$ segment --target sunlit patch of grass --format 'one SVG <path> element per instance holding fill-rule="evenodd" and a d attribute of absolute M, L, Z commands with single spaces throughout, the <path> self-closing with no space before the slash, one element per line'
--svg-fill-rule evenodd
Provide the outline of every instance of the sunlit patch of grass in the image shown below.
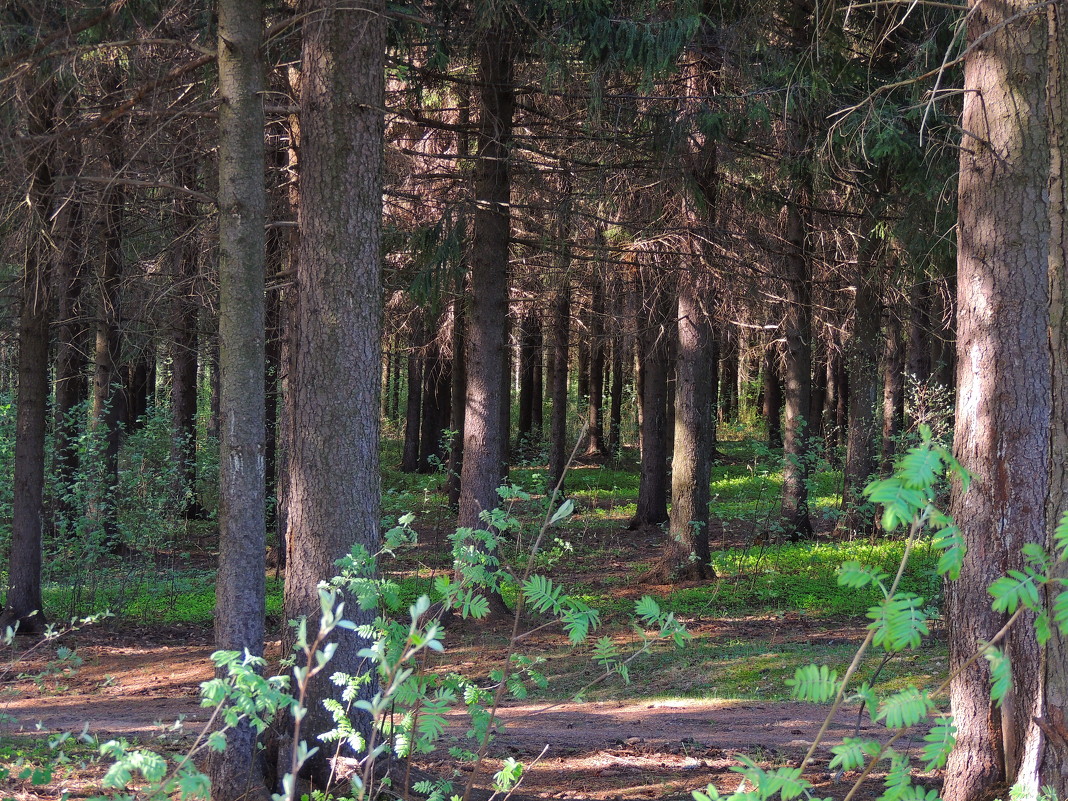
<path fill-rule="evenodd" d="M 826 543 L 808 542 L 717 551 L 712 555 L 712 563 L 719 579 L 701 586 L 676 589 L 666 600 L 667 607 L 681 614 L 705 614 L 744 611 L 796 610 L 823 616 L 838 615 L 862 615 L 883 597 L 879 588 L 852 589 L 838 585 L 837 570 L 843 562 L 853 560 L 876 567 L 893 576 L 904 550 L 904 543 L 895 540 Z M 927 543 L 920 543 L 913 551 L 900 589 L 918 594 L 933 606 L 938 603 L 942 584 L 936 570 L 938 552 Z"/>
<path fill-rule="evenodd" d="M 670 696 L 679 698 L 789 700 L 790 692 L 785 680 L 792 678 L 798 668 L 810 664 L 825 664 L 843 676 L 860 643 L 860 636 L 829 641 L 769 643 L 765 638 L 727 641 L 700 637 L 680 649 L 666 644 L 657 644 L 651 653 L 640 656 L 630 663 L 630 684 L 615 675 L 584 692 L 586 700 L 603 700 Z M 922 688 L 936 685 L 944 677 L 945 645 L 929 639 L 916 651 L 897 655 L 880 667 L 883 653 L 874 651 L 865 659 L 856 675 L 855 683 L 874 680 L 876 692 L 882 694 L 913 684 Z M 590 661 L 586 650 L 561 647 L 547 654 L 545 670 L 550 679 L 548 689 L 537 693 L 546 699 L 572 696 L 599 678 L 603 672 Z M 632 653 L 639 647 L 631 637 L 619 642 L 622 653 Z"/>

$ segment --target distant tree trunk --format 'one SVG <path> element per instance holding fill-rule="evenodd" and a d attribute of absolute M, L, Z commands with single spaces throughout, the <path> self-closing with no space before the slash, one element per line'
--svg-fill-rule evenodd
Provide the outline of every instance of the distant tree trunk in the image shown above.
<path fill-rule="evenodd" d="M 809 418 L 812 422 L 813 429 L 812 436 L 818 438 L 823 438 L 825 434 L 825 418 L 824 414 L 828 389 L 827 382 L 827 349 L 826 345 L 814 354 L 812 376 L 812 387 L 810 401 Z"/>
<path fill-rule="evenodd" d="M 958 243 L 957 392 L 954 453 L 973 478 L 966 494 L 955 481 L 950 509 L 968 548 L 959 579 L 946 584 L 951 676 L 1004 623 L 1005 615 L 991 610 L 987 587 L 1007 570 L 1023 568 L 1022 545 L 1047 542 L 1046 512 L 1051 402 L 1048 271 L 1050 253 L 1049 150 L 1046 109 L 1048 28 L 1025 0 L 1014 0 L 991 6 L 969 3 L 966 51 L 958 197 Z M 989 701 L 989 664 L 981 658 L 953 680 L 950 690 L 951 709 L 957 729 L 957 743 L 945 768 L 945 801 L 969 801 L 986 796 L 998 783 L 1019 784 L 1028 798 L 1039 796 L 1042 733 L 1034 719 L 1043 715 L 1041 692 L 1042 663 L 1031 620 L 1025 619 L 1009 633 L 1003 645 L 1012 665 L 1013 687 L 999 709 Z"/>
<path fill-rule="evenodd" d="M 477 156 L 474 167 L 474 188 L 475 198 L 470 255 L 471 294 L 467 324 L 466 378 L 467 382 L 464 445 L 458 526 L 476 529 L 484 526 L 479 515 L 498 506 L 497 489 L 501 481 L 502 457 L 509 432 L 501 429 L 507 413 L 504 393 L 508 325 L 511 170 L 510 161 L 514 104 L 512 31 L 497 26 L 481 33 L 478 45 L 480 108 Z M 498 594 L 489 598 L 495 614 L 504 614 L 508 609 Z"/>
<path fill-rule="evenodd" d="M 793 540 L 809 538 L 812 533 L 808 504 L 809 449 L 811 372 L 811 268 L 805 242 L 809 225 L 803 206 L 807 201 L 802 199 L 789 202 L 786 214 L 786 239 L 787 243 L 786 270 L 787 300 L 784 322 L 785 356 L 785 396 L 784 458 L 782 512 L 787 536 Z"/>
<path fill-rule="evenodd" d="M 822 410 L 824 439 L 827 445 L 829 458 L 837 465 L 840 461 L 841 430 L 839 416 L 839 407 L 845 389 L 841 377 L 842 372 L 841 355 L 837 341 L 828 342 L 828 348 L 826 364 L 826 391 L 824 405 Z"/>
<path fill-rule="evenodd" d="M 719 373 L 720 377 L 718 419 L 722 423 L 737 420 L 738 357 L 737 344 L 728 327 L 724 327 L 720 333 L 720 356 Z"/>
<path fill-rule="evenodd" d="M 622 410 L 624 374 L 624 357 L 625 347 L 621 333 L 616 329 L 611 341 L 611 376 L 609 420 L 607 450 L 611 454 L 615 454 L 621 446 Z M 618 321 L 623 301 L 617 295 L 613 303 L 613 318 Z M 618 282 L 614 285 L 618 288 Z"/>
<path fill-rule="evenodd" d="M 667 460 L 667 388 L 669 365 L 666 331 L 667 318 L 672 312 L 674 304 L 664 276 L 653 268 L 642 265 L 640 277 L 643 284 L 643 303 L 638 340 L 640 357 L 638 367 L 640 379 L 641 443 L 639 490 L 636 513 L 630 522 L 631 529 L 647 525 L 656 526 L 668 521 L 667 505 L 668 491 Z"/>
<path fill-rule="evenodd" d="M 561 283 L 556 292 L 553 303 L 552 332 L 553 357 L 552 361 L 548 474 L 548 487 L 554 487 L 564 473 L 568 454 L 566 441 L 570 323 L 570 287 L 568 278 L 565 274 L 560 279 Z"/>
<path fill-rule="evenodd" d="M 126 395 L 121 390 L 119 363 L 121 348 L 121 288 L 123 265 L 123 231 L 125 211 L 125 189 L 122 183 L 108 183 L 102 200 L 104 223 L 102 250 L 98 280 L 93 407 L 92 411 L 93 425 L 104 430 L 105 444 L 102 452 L 104 484 L 89 513 L 100 523 L 111 547 L 119 547 L 115 507 L 119 476 L 118 459 L 122 435 L 122 422 L 127 418 Z M 107 125 L 101 135 L 108 173 L 117 177 L 124 166 L 123 137 L 119 122 Z M 109 90 L 119 92 L 118 67 L 113 65 Z"/>
<path fill-rule="evenodd" d="M 782 413 L 783 402 L 781 380 L 779 374 L 779 362 L 778 343 L 773 341 L 765 348 L 763 368 L 763 413 L 767 429 L 769 449 L 773 451 L 783 448 Z"/>
<path fill-rule="evenodd" d="M 183 499 L 181 513 L 188 519 L 199 518 L 201 511 L 195 495 L 197 434 L 196 430 L 198 353 L 198 328 L 199 304 L 196 297 L 197 251 L 193 235 L 198 219 L 193 201 L 184 198 L 176 203 L 175 214 L 179 247 L 175 248 L 173 298 L 171 305 L 170 347 L 171 367 L 171 391 L 170 400 L 173 437 L 171 455 L 176 468 L 177 490 Z M 187 186 L 196 187 L 191 175 L 184 178 Z"/>
<path fill-rule="evenodd" d="M 466 295 L 462 294 L 454 300 L 454 319 L 452 337 L 453 364 L 451 380 L 451 428 L 454 433 L 449 454 L 448 468 L 447 491 L 450 508 L 455 508 L 459 504 L 462 466 L 466 407 L 465 401 L 466 393 L 466 332 L 467 304 Z"/>
<path fill-rule="evenodd" d="M 862 491 L 877 469 L 877 428 L 876 413 L 879 385 L 879 354 L 881 309 L 880 248 L 874 240 L 875 215 L 866 214 L 866 239 L 861 243 L 857 269 L 853 332 L 847 343 L 845 360 L 850 389 L 848 441 L 844 477 L 844 507 L 848 511 L 841 524 L 842 530 L 855 530 L 861 526 L 871 525 L 873 521 L 862 519 L 856 512 L 862 501 Z"/>
<path fill-rule="evenodd" d="M 124 422 L 124 431 L 131 432 L 139 430 L 144 424 L 146 415 L 149 410 L 151 391 L 155 384 L 155 353 L 149 342 L 145 343 L 146 351 L 140 352 L 134 360 L 123 365 L 121 372 L 123 385 L 122 390 L 126 397 L 125 403 L 126 415 Z"/>
<path fill-rule="evenodd" d="M 220 433 L 220 365 L 218 340 L 208 342 L 206 349 L 204 364 L 208 387 L 208 418 L 206 428 L 206 432 L 209 438 L 219 439 Z"/>
<path fill-rule="evenodd" d="M 41 587 L 46 422 L 49 390 L 49 252 L 47 227 L 50 223 L 50 205 L 54 191 L 50 147 L 37 147 L 25 154 L 25 196 L 31 234 L 25 250 L 19 319 L 18 381 L 16 399 L 16 420 L 11 535 L 8 557 L 8 584 L 5 607 L 0 615 L 0 630 L 17 624 L 21 633 L 41 633 L 46 626 Z M 49 79 L 44 87 L 31 87 L 29 96 L 19 87 L 19 98 L 29 117 L 27 128 L 30 135 L 41 137 L 51 133 L 54 127 L 52 106 L 55 96 L 55 84 Z"/>
<path fill-rule="evenodd" d="M 537 349 L 537 336 L 539 321 L 535 310 L 530 307 L 522 320 L 520 333 L 519 384 L 519 409 L 517 427 L 518 445 L 528 446 L 533 438 L 533 419 L 535 372 L 535 361 L 540 358 L 540 353 Z"/>
<path fill-rule="evenodd" d="M 590 352 L 589 371 L 588 430 L 588 442 L 587 455 L 604 456 L 607 452 L 605 442 L 602 410 L 603 408 L 605 353 L 605 300 L 604 277 L 599 269 L 593 280 L 589 325 L 589 346 Z"/>
<path fill-rule="evenodd" d="M 407 358 L 407 378 L 405 428 L 401 468 L 402 472 L 413 473 L 418 470 L 420 437 L 421 408 L 423 392 L 423 333 L 424 325 L 420 323 L 412 329 Z"/>
<path fill-rule="evenodd" d="M 70 523 L 79 512 L 72 502 L 73 483 L 79 464 L 77 440 L 84 422 L 84 410 L 80 407 L 88 398 L 88 387 L 86 379 L 86 329 L 80 318 L 86 268 L 86 242 L 90 232 L 82 227 L 85 222 L 84 201 L 79 189 L 75 184 L 65 205 L 69 207 L 65 223 L 58 223 L 67 230 L 56 265 L 56 337 L 54 423 L 55 438 L 54 453 L 54 471 L 57 484 L 53 524 Z M 81 147 L 79 142 L 74 145 L 74 157 L 65 168 L 68 175 L 76 169 L 75 162 L 80 163 Z"/>
<path fill-rule="evenodd" d="M 381 266 L 382 165 L 386 18 L 383 0 L 341 9 L 331 0 L 305 4 L 301 85 L 299 258 L 296 278 L 298 322 L 295 328 L 292 391 L 294 437 L 290 465 L 289 535 L 284 608 L 286 618 L 317 620 L 320 614 L 319 583 L 337 574 L 336 562 L 358 543 L 374 554 L 378 550 L 380 517 L 379 416 L 381 345 Z M 311 682 L 301 735 L 311 742 L 334 725 L 323 700 L 341 700 L 342 689 L 328 679 L 337 670 L 359 677 L 372 669 L 360 652 L 369 642 L 357 632 L 337 629 L 330 638 L 338 647 L 326 671 Z M 305 764 L 307 775 L 323 790 L 330 772 L 331 747 L 322 749 Z M 362 626 L 372 623 L 376 610 L 363 611 L 350 599 L 344 616 Z M 348 716 L 354 728 L 370 742 L 371 722 L 365 712 Z M 357 694 L 366 701 L 377 692 L 373 673 Z M 342 755 L 355 756 L 343 745 Z"/>
<path fill-rule="evenodd" d="M 907 363 L 909 374 L 917 385 L 925 385 L 931 376 L 931 360 L 930 327 L 928 283 L 925 276 L 914 284 L 909 297 L 909 323 Z"/>
<path fill-rule="evenodd" d="M 901 326 L 895 315 L 891 314 L 887 321 L 885 335 L 885 349 L 883 355 L 883 417 L 881 469 L 884 473 L 888 473 L 892 466 L 903 424 L 904 378 L 904 349 L 901 342 Z"/>
<path fill-rule="evenodd" d="M 262 656 L 265 636 L 265 505 L 264 284 L 266 208 L 264 174 L 262 24 L 263 11 L 260 2 L 221 0 L 219 7 L 218 47 L 219 55 L 219 282 L 220 453 L 219 564 L 216 585 L 215 647 Z M 257 750 L 257 730 L 244 721 L 228 731 L 225 752 L 212 755 L 209 765 L 213 801 L 236 801 L 263 792 L 263 762 Z"/>
<path fill-rule="evenodd" d="M 435 333 L 426 345 L 424 360 L 420 434 L 418 472 L 426 474 L 434 471 L 436 463 L 440 463 L 441 455 L 441 440 L 444 428 L 442 424 L 442 413 L 447 413 L 448 409 L 442 409 L 442 386 L 451 387 L 451 377 L 441 353 L 441 346 Z"/>
<path fill-rule="evenodd" d="M 542 322 L 539 314 L 537 321 L 533 343 L 532 363 L 531 420 L 532 437 L 535 442 L 541 442 L 544 436 L 544 397 L 545 393 L 544 348 L 544 338 Z"/>

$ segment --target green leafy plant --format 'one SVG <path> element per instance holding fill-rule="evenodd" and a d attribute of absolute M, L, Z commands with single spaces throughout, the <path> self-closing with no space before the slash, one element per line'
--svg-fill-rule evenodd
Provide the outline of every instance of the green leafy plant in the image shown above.
<path fill-rule="evenodd" d="M 1055 627 L 1068 634 L 1068 581 L 1054 576 L 1054 567 L 1068 557 L 1068 513 L 1054 531 L 1055 552 L 1051 554 L 1035 543 L 1024 547 L 1025 568 L 1011 571 L 988 587 L 994 610 L 1010 615 L 1001 630 L 932 691 L 910 686 L 881 696 L 866 682 L 854 687 L 851 682 L 869 649 L 880 648 L 888 654 L 917 648 L 928 631 L 925 599 L 900 587 L 910 556 L 921 536 L 930 530 L 934 547 L 939 551 L 938 573 L 953 581 L 958 577 L 965 553 L 964 539 L 951 518 L 935 507 L 940 488 L 947 473 L 957 476 L 966 491 L 970 478 L 945 446 L 936 441 L 929 426 L 920 426 L 920 444 L 910 449 L 899 461 L 892 477 L 870 483 L 864 493 L 881 508 L 883 529 L 909 528 L 904 551 L 895 575 L 851 560 L 840 567 L 838 583 L 852 589 L 877 588 L 883 598 L 868 610 L 868 633 L 843 676 L 826 666 L 808 665 L 798 668 L 793 679 L 787 681 L 796 699 L 832 705 L 805 757 L 796 768 L 767 771 L 748 761 L 738 767 L 746 786 L 725 797 L 712 786 L 693 795 L 697 801 L 765 799 L 779 793 L 785 799 L 809 793 L 811 786 L 801 775 L 821 743 L 836 712 L 847 701 L 860 702 L 889 735 L 885 742 L 872 738 L 853 737 L 832 748 L 831 769 L 860 772 L 844 799 L 851 800 L 877 765 L 885 765 L 883 801 L 906 799 L 934 801 L 938 794 L 913 785 L 908 756 L 894 746 L 913 726 L 926 726 L 922 756 L 927 770 L 943 767 L 955 743 L 955 728 L 949 716 L 939 712 L 936 703 L 948 690 L 951 681 L 977 659 L 986 658 L 991 665 L 991 699 L 999 705 L 1011 687 L 1011 672 L 1007 657 L 996 645 L 1027 610 L 1034 614 L 1037 640 L 1045 645 Z M 1051 616 L 1042 603 L 1042 589 L 1049 587 L 1057 590 Z"/>

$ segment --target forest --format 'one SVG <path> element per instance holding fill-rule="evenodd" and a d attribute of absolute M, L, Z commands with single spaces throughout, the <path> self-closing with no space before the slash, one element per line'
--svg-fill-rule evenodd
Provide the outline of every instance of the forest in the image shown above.
<path fill-rule="evenodd" d="M 498 799 L 855 799 L 976 801 L 1068 798 L 1068 246 L 1061 142 L 1068 125 L 1067 0 L 360 0 L 15 0 L 0 5 L 0 783 L 2 799 Z"/>

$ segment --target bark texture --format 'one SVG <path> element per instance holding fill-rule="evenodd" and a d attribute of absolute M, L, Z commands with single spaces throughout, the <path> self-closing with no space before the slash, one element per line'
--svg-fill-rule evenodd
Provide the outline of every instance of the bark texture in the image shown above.
<path fill-rule="evenodd" d="M 1048 475 L 1050 408 L 1047 280 L 1049 232 L 1047 189 L 1049 154 L 1046 126 L 1047 35 L 1044 14 L 1020 15 L 1028 3 L 1020 0 L 994 5 L 972 3 L 966 39 L 975 44 L 965 63 L 965 93 L 962 129 L 967 132 L 961 150 L 958 223 L 958 351 L 955 453 L 974 479 L 967 494 L 954 487 L 951 509 L 969 548 L 960 580 L 946 586 L 946 619 L 950 621 L 950 670 L 954 670 L 1001 627 L 1005 617 L 990 610 L 987 586 L 1004 571 L 1021 565 L 1020 549 L 1025 543 L 1046 541 L 1046 487 L 1036 477 Z M 1039 653 L 1030 621 L 1022 620 L 1004 642 L 1013 667 L 1013 688 L 1000 709 L 991 705 L 985 659 L 969 668 L 951 685 L 951 707 L 958 729 L 957 745 L 947 766 L 944 798 L 948 801 L 975 801 L 1001 782 L 1021 782 L 1026 790 L 1037 794 L 1042 734 L 1032 718 L 1041 714 Z"/>
<path fill-rule="evenodd" d="M 1068 219 L 1068 185 L 1065 181 L 1064 167 L 1066 123 L 1068 116 L 1068 11 L 1062 4 L 1050 6 L 1048 109 L 1050 138 L 1050 244 L 1049 267 L 1050 304 L 1050 337 L 1052 389 L 1050 456 L 1050 483 L 1047 504 L 1047 529 L 1051 529 L 1068 510 L 1068 318 Z M 1042 758 L 1041 785 L 1052 787 L 1060 798 L 1068 796 L 1068 640 L 1054 627 L 1044 662 L 1042 727 L 1046 736 Z M 1051 610 L 1058 589 L 1047 590 L 1046 607 Z M 1061 566 L 1060 577 L 1068 576 L 1068 570 Z"/>
<path fill-rule="evenodd" d="M 501 461 L 509 433 L 500 426 L 507 412 L 501 392 L 505 379 L 507 337 L 511 175 L 510 160 L 514 104 L 512 34 L 507 28 L 495 27 L 485 32 L 478 43 L 480 116 L 474 181 L 475 203 L 470 260 L 471 292 L 467 324 L 466 401 L 463 466 L 459 503 L 459 527 L 479 528 L 479 513 L 497 508 L 501 473 Z"/>
<path fill-rule="evenodd" d="M 662 563 L 667 576 L 703 579 L 710 578 L 709 523 L 710 477 L 714 446 L 715 421 L 713 417 L 715 384 L 708 379 L 716 360 L 717 340 L 715 331 L 702 301 L 708 289 L 701 284 L 709 279 L 690 270 L 680 277 L 678 293 L 678 352 L 675 402 L 674 451 L 672 460 L 670 528 Z"/>
<path fill-rule="evenodd" d="M 290 465 L 289 529 L 285 600 L 285 618 L 309 617 L 314 632 L 319 616 L 318 584 L 338 572 L 334 563 L 359 543 L 375 554 L 378 548 L 380 491 L 378 402 L 381 377 L 381 299 L 380 252 L 385 38 L 385 4 L 381 0 L 343 9 L 326 0 L 306 5 L 301 83 L 300 236 L 297 275 L 297 314 L 291 386 L 294 432 Z M 335 631 L 331 639 L 339 645 L 327 671 L 311 684 L 301 736 L 309 741 L 334 726 L 322 700 L 340 697 L 341 690 L 326 677 L 338 671 L 358 676 L 368 668 L 358 653 L 367 643 L 353 631 Z M 309 777 L 321 787 L 328 777 L 331 748 L 319 751 L 306 766 Z M 372 622 L 375 612 L 361 612 L 350 600 L 345 616 L 362 625 Z M 370 739 L 370 720 L 354 715 L 353 725 Z M 371 681 L 360 690 L 366 698 L 377 690 Z"/>
<path fill-rule="evenodd" d="M 219 9 L 219 245 L 220 495 L 219 515 L 220 547 L 216 591 L 215 646 L 262 656 L 265 630 L 265 522 L 264 295 L 266 195 L 264 181 L 262 4 L 243 0 L 222 0 Z M 235 801 L 264 794 L 262 758 L 258 755 L 255 729 L 243 723 L 228 731 L 226 750 L 210 759 L 213 801 Z"/>

